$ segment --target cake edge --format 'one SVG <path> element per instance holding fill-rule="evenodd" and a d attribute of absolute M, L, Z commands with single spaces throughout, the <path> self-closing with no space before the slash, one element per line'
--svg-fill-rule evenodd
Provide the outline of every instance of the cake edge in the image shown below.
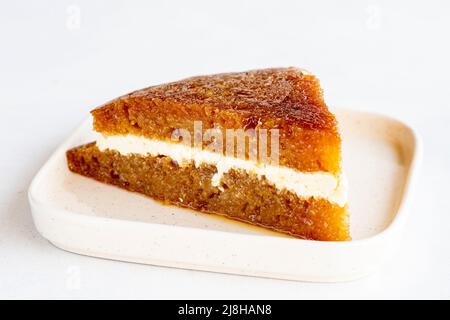
<path fill-rule="evenodd" d="M 175 198 L 159 197 L 150 191 L 141 189 L 129 181 L 120 179 L 121 172 L 113 172 L 115 166 L 119 162 L 129 162 L 131 157 L 126 157 L 114 152 L 100 152 L 93 142 L 68 150 L 66 154 L 68 166 L 71 171 L 107 184 L 114 185 L 126 190 L 143 194 L 153 199 L 178 206 L 192 209 L 200 212 L 216 214 L 232 219 L 259 226 L 268 229 L 291 235 L 298 238 L 327 241 L 344 241 L 351 240 L 349 233 L 349 217 L 347 207 L 340 207 L 322 199 L 302 199 L 294 200 L 299 205 L 293 207 L 292 210 L 298 212 L 295 214 L 289 213 L 282 219 L 294 219 L 298 226 L 310 231 L 300 233 L 274 227 L 265 223 L 255 222 L 238 216 L 216 211 L 197 205 L 190 205 Z M 174 165 L 171 160 L 166 157 L 151 157 L 148 159 L 143 159 L 146 157 L 138 157 L 138 161 L 146 161 L 151 159 L 151 161 L 169 161 L 171 167 Z M 314 232 L 314 228 L 309 228 L 310 218 L 316 219 L 315 223 L 318 229 Z M 293 201 L 294 197 L 287 192 L 283 192 L 283 196 L 288 197 L 289 201 Z M 245 183 L 247 179 L 243 179 L 240 175 L 240 183 Z M 299 226 L 299 221 L 305 221 L 304 226 Z M 328 214 L 333 218 L 321 217 Z M 335 227 L 331 228 L 329 224 L 335 223 Z M 173 171 L 164 173 L 173 175 Z M 265 212 L 269 212 L 269 208 L 264 208 Z M 215 171 L 210 169 L 211 174 Z M 308 219 L 308 211 L 310 215 Z"/>

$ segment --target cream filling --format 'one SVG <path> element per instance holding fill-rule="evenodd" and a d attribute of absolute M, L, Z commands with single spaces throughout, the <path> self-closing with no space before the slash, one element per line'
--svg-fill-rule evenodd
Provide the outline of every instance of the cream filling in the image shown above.
<path fill-rule="evenodd" d="M 190 164 L 193 160 L 197 168 L 203 163 L 214 165 L 217 167 L 217 173 L 213 175 L 211 183 L 214 186 L 221 188 L 221 182 L 223 175 L 231 169 L 240 169 L 245 171 L 250 174 L 255 174 L 260 178 L 265 177 L 269 183 L 275 185 L 277 189 L 281 190 L 285 189 L 295 193 L 300 197 L 308 198 L 310 197 L 327 199 L 329 201 L 337 204 L 343 207 L 347 202 L 347 181 L 344 174 L 336 175 L 326 172 L 302 172 L 288 167 L 276 166 L 238 158 L 226 156 L 222 154 L 206 150 L 201 150 L 187 146 L 181 143 L 174 143 L 146 138 L 144 137 L 132 135 L 115 135 L 111 136 L 99 135 L 95 145 L 102 151 L 107 149 L 116 151 L 123 155 L 137 154 L 144 156 L 148 155 L 155 156 L 161 155 L 169 157 L 175 161 L 181 166 Z"/>

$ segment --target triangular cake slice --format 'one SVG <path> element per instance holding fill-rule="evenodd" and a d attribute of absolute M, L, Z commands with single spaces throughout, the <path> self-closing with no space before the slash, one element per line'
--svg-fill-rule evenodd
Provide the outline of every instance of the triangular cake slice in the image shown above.
<path fill-rule="evenodd" d="M 318 78 L 297 68 L 275 68 L 195 77 L 171 83 L 145 88 L 118 98 L 92 111 L 95 130 L 99 133 L 97 141 L 67 151 L 68 166 L 73 172 L 172 204 L 208 213 L 213 213 L 306 239 L 335 241 L 350 240 L 346 183 L 341 172 L 341 142 L 336 120 L 325 104 Z"/>

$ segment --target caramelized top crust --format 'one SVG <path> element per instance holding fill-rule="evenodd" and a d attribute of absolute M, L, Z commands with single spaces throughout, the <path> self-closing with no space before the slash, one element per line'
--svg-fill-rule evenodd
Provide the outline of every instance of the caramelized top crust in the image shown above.
<path fill-rule="evenodd" d="M 340 138 L 335 117 L 330 113 L 324 102 L 319 82 L 315 76 L 307 74 L 296 68 L 275 68 L 195 77 L 179 81 L 150 87 L 130 93 L 107 103 L 91 112 L 94 118 L 94 130 L 107 135 L 119 135 L 132 134 L 160 140 L 170 140 L 175 129 L 186 129 L 193 135 L 195 121 L 201 121 L 203 130 L 219 127 L 225 129 L 279 129 L 279 164 L 307 172 L 322 171 L 336 173 L 340 172 Z M 203 141 L 204 147 L 211 141 Z"/>
<path fill-rule="evenodd" d="M 299 69 L 291 67 L 292 68 L 277 68 L 254 70 L 245 72 L 227 73 L 193 77 L 179 81 L 150 87 L 136 91 L 124 97 L 125 99 L 143 97 L 148 100 L 168 100 L 185 104 L 194 104 L 207 105 L 215 108 L 232 110 L 236 112 L 250 113 L 256 118 L 276 118 L 293 123 L 305 128 L 334 128 L 336 125 L 334 116 L 329 112 L 327 107 L 323 101 L 322 92 L 319 82 L 315 76 L 306 74 Z"/>

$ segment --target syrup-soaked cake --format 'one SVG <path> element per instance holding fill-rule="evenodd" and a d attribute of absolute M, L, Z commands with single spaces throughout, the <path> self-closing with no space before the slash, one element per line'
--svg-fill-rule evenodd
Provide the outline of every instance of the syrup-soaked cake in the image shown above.
<path fill-rule="evenodd" d="M 295 68 L 277 68 L 194 77 L 171 83 L 145 88 L 118 98 L 92 111 L 95 131 L 99 133 L 96 141 L 67 151 L 68 167 L 74 172 L 132 191 L 138 192 L 164 202 L 208 213 L 213 213 L 306 239 L 335 241 L 349 240 L 346 185 L 341 169 L 341 143 L 336 120 L 323 101 L 322 91 L 316 77 Z"/>

